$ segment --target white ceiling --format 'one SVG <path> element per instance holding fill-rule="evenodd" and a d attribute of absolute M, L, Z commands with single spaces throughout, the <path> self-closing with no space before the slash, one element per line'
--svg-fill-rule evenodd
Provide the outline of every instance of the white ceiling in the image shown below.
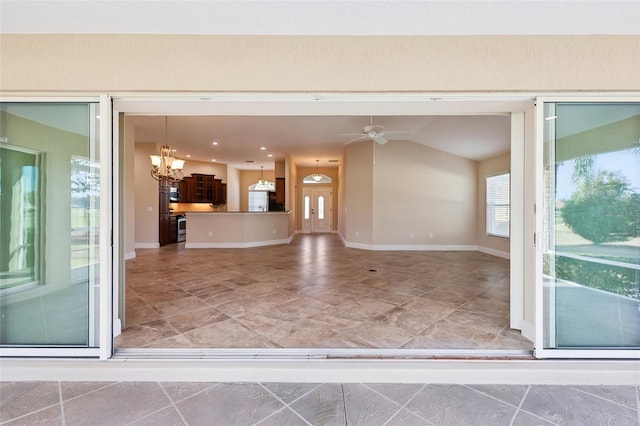
<path fill-rule="evenodd" d="M 337 165 L 328 161 L 341 159 L 344 144 L 353 137 L 340 134 L 359 133 L 372 119 L 375 124 L 384 126 L 387 131 L 409 131 L 408 140 L 473 160 L 479 160 L 510 151 L 510 118 L 508 114 L 495 115 L 476 115 L 369 116 L 168 116 L 166 142 L 176 149 L 176 157 L 209 162 L 215 158 L 217 162 L 228 164 L 240 169 L 256 169 L 262 166 L 268 170 L 273 168 L 275 160 L 282 160 L 287 152 L 298 166 L 315 166 L 316 160 L 320 160 L 320 166 L 330 167 Z M 165 116 L 126 116 L 136 126 L 135 142 L 165 143 Z M 250 159 L 255 163 L 246 163 Z M 219 145 L 212 145 L 215 140 Z"/>
<path fill-rule="evenodd" d="M 640 2 L 636 0 L 511 0 L 478 0 L 472 1 L 428 0 L 408 1 L 334 0 L 296 1 L 252 0 L 111 0 L 0 0 L 0 33 L 111 33 L 134 34 L 241 34 L 354 35 L 553 34 L 640 34 Z"/>

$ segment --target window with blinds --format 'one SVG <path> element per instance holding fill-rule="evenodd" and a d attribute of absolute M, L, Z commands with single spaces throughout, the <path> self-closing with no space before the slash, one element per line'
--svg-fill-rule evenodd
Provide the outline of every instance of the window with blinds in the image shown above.
<path fill-rule="evenodd" d="M 486 231 L 487 235 L 509 238 L 510 234 L 510 173 L 505 173 L 486 178 Z"/>

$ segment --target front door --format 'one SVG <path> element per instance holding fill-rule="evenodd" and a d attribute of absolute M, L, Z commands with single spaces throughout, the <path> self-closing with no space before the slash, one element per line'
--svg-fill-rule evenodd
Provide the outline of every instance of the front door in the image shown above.
<path fill-rule="evenodd" d="M 332 207 L 332 188 L 303 188 L 303 231 L 307 233 L 326 233 L 332 231 L 332 218 L 333 214 Z"/>

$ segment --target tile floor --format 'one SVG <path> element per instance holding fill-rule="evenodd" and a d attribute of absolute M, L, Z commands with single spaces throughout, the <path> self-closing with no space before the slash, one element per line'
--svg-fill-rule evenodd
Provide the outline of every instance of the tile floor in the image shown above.
<path fill-rule="evenodd" d="M 258 383 L 61 382 L 0 382 L 0 425 L 7 425 L 187 425 L 402 425 L 606 425 L 640 425 L 639 411 L 640 401 L 638 387 L 630 386 L 458 385 L 430 384 L 346 384 Z"/>
<path fill-rule="evenodd" d="M 486 349 L 508 349 L 531 350 L 533 345 L 509 327 L 509 264 L 507 260 L 476 252 L 383 252 L 345 248 L 336 234 L 298 235 L 291 244 L 247 249 L 184 249 L 184 244 L 175 244 L 156 249 L 137 251 L 137 258 L 126 262 L 126 329 L 116 340 L 116 348 L 154 347 L 175 348 L 353 348 Z"/>

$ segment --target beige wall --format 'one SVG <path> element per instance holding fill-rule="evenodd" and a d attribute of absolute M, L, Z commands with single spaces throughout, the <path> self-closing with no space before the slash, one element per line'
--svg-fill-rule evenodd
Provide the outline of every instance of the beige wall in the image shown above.
<path fill-rule="evenodd" d="M 505 238 L 490 236 L 486 234 L 486 177 L 510 171 L 510 153 L 508 153 L 478 162 L 477 185 L 478 196 L 477 211 L 477 242 L 479 247 L 500 251 L 505 254 L 510 253 L 510 242 L 509 238 Z"/>
<path fill-rule="evenodd" d="M 96 34 L 91 35 L 55 34 L 30 35 L 6 34 L 0 38 L 0 55 L 2 66 L 0 85 L 3 91 L 197 91 L 496 91 L 639 90 L 637 71 L 640 67 L 640 37 L 603 35 L 445 36 L 304 36 L 118 35 Z"/>
<path fill-rule="evenodd" d="M 288 222 L 288 235 L 290 236 L 294 234 L 296 230 L 297 194 L 296 187 L 297 189 L 297 168 L 288 153 L 285 158 L 285 209 L 290 212 Z"/>
<path fill-rule="evenodd" d="M 227 211 L 240 211 L 240 188 L 239 183 L 240 177 L 240 172 L 236 167 L 227 166 L 227 202 L 226 207 Z"/>
<path fill-rule="evenodd" d="M 476 162 L 411 142 L 395 141 L 384 145 L 371 144 L 375 148 L 373 171 L 373 243 L 377 245 L 449 245 L 476 246 Z"/>
<path fill-rule="evenodd" d="M 298 167 L 297 170 L 297 192 L 296 192 L 298 203 L 296 211 L 296 218 L 297 230 L 302 230 L 302 192 L 304 188 L 311 188 L 316 187 L 319 185 L 309 184 L 303 184 L 303 180 L 305 177 L 315 173 L 317 169 L 314 167 Z M 334 230 L 338 230 L 338 210 L 340 207 L 338 201 L 338 197 L 339 179 L 338 168 L 334 167 L 332 168 L 328 167 L 324 168 L 320 167 L 318 169 L 320 173 L 329 176 L 332 180 L 332 184 L 322 184 L 321 186 L 325 188 L 331 187 L 333 192 L 333 198 L 332 202 L 333 206 L 333 216 L 332 221 Z"/>
<path fill-rule="evenodd" d="M 150 174 L 150 162 L 149 155 L 158 153 L 155 143 L 135 143 L 135 160 L 134 169 L 135 183 L 134 187 L 135 193 L 135 243 L 138 248 L 144 248 L 159 243 L 158 229 L 159 225 L 159 215 L 158 208 L 159 204 L 158 187 L 158 182 L 153 179 Z M 130 187 L 125 190 L 129 191 Z"/>
<path fill-rule="evenodd" d="M 345 177 L 345 196 L 344 213 L 346 218 L 344 239 L 351 243 L 369 245 L 373 244 L 373 214 L 372 210 L 373 204 L 373 142 L 366 141 L 349 144 L 345 150 L 344 161 L 345 167 L 348 172 Z"/>
<path fill-rule="evenodd" d="M 344 153 L 339 163 L 338 172 L 339 179 L 340 184 L 338 188 L 338 203 L 336 208 L 338 215 L 338 221 L 337 228 L 338 232 L 343 239 L 345 239 L 346 233 L 346 221 L 347 223 L 345 195 L 346 168 L 344 165 Z"/>

